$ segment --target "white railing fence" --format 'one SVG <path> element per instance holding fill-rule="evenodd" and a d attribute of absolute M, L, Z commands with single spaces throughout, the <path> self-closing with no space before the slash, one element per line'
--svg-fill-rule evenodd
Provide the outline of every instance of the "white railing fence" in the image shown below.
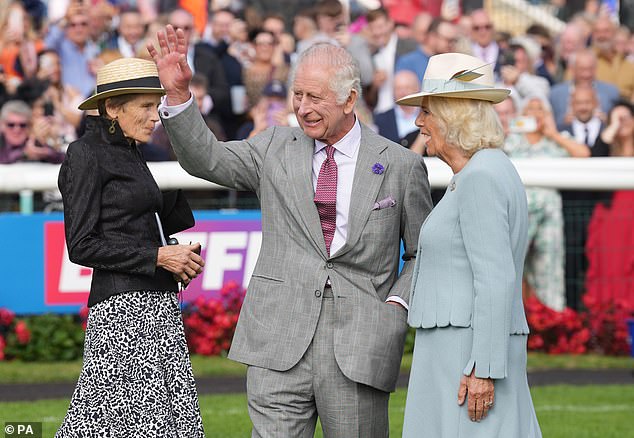
<path fill-rule="evenodd" d="M 513 162 L 526 186 L 574 190 L 601 190 L 634 189 L 634 158 L 568 158 L 548 159 L 544 158 L 514 159 Z M 22 197 L 27 198 L 37 192 L 56 189 L 59 165 L 36 163 L 18 163 L 7 165 L 0 165 L 0 193 L 19 193 Z M 222 186 L 191 176 L 184 171 L 177 162 L 159 162 L 147 164 L 161 189 L 181 188 L 191 190 L 220 190 Z M 437 158 L 426 158 L 430 183 L 433 189 L 446 187 L 452 175 L 450 168 Z"/>

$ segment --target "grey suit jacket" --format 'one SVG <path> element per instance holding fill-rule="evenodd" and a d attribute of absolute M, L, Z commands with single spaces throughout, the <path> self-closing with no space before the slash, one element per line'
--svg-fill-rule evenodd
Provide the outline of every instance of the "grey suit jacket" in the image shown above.
<path fill-rule="evenodd" d="M 297 128 L 273 127 L 247 141 L 219 142 L 207 128 L 195 106 L 191 106 L 176 117 L 163 120 L 180 164 L 191 174 L 228 187 L 256 192 L 261 202 L 262 220 L 262 240 L 260 254 L 249 285 L 229 355 L 231 359 L 255 366 L 281 371 L 290 369 L 301 359 L 313 338 L 321 307 L 321 299 L 326 280 L 330 278 L 337 305 L 337 323 L 334 342 L 336 359 L 343 373 L 352 380 L 386 391 L 393 391 L 398 376 L 406 328 L 406 313 L 402 308 L 384 303 L 387 296 L 398 295 L 407 302 L 420 226 L 431 208 L 427 171 L 421 157 L 379 136 L 363 125 L 349 212 L 347 242 L 338 252 L 328 257 L 317 210 L 313 202 L 312 167 L 314 141 Z M 374 203 L 389 196 L 397 201 L 393 207 L 373 211 Z M 401 239 L 404 246 L 404 267 L 399 276 L 399 254 Z M 381 175 L 371 172 L 375 163 L 381 163 L 385 169 Z"/>

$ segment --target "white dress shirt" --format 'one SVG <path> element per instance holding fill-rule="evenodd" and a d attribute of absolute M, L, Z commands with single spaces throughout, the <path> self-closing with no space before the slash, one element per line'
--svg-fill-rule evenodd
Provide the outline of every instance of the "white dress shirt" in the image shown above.
<path fill-rule="evenodd" d="M 415 122 L 419 114 L 419 108 L 418 108 L 410 113 L 406 113 L 398 104 L 395 108 L 395 117 L 397 128 L 398 135 L 401 139 L 413 131 L 418 129 L 415 124 Z"/>
<path fill-rule="evenodd" d="M 334 255 L 346 243 L 350 203 L 355 170 L 361 139 L 361 128 L 357 118 L 352 128 L 342 139 L 332 145 L 335 149 L 334 158 L 337 165 L 337 191 L 336 214 L 336 227 L 331 246 L 331 254 Z M 312 174 L 313 190 L 316 191 L 318 175 L 322 164 L 326 158 L 325 143 L 315 140 L 312 167 Z M 189 100 L 182 104 L 168 107 L 164 96 L 158 110 L 163 118 L 175 117 L 194 101 L 191 95 Z M 389 296 L 386 301 L 395 301 L 408 309 L 407 303 L 398 296 Z"/>
<path fill-rule="evenodd" d="M 393 88 L 395 64 L 396 50 L 398 39 L 397 34 L 393 33 L 386 46 L 377 51 L 373 56 L 374 67 L 378 70 L 383 70 L 386 74 L 386 79 L 379 89 L 378 92 L 377 102 L 373 112 L 380 113 L 387 111 L 395 106 Z"/>
<path fill-rule="evenodd" d="M 476 43 L 472 43 L 472 51 L 473 55 L 481 59 L 487 63 L 491 63 L 495 68 L 499 54 L 499 45 L 494 41 L 487 46 L 483 47 Z"/>
<path fill-rule="evenodd" d="M 136 57 L 137 55 L 136 47 L 130 44 L 121 36 L 120 35 L 117 39 L 117 46 L 119 51 L 124 58 Z"/>
<path fill-rule="evenodd" d="M 593 147 L 596 140 L 599 134 L 601 126 L 601 122 L 598 117 L 594 116 L 588 122 L 584 123 L 575 118 L 572 122 L 572 131 L 575 141 L 582 144 L 586 144 L 586 128 L 587 130 L 588 142 L 587 146 Z"/>
<path fill-rule="evenodd" d="M 337 190 L 336 213 L 336 227 L 333 239 L 330 248 L 330 252 L 333 256 L 345 243 L 347 235 L 348 220 L 352 188 L 361 135 L 361 129 L 357 119 L 354 125 L 350 131 L 340 140 L 331 146 L 335 147 L 334 159 L 337 165 Z M 313 168 L 312 176 L 313 188 L 316 192 L 318 176 L 322 165 L 326 158 L 325 143 L 315 140 L 312 168 Z"/>

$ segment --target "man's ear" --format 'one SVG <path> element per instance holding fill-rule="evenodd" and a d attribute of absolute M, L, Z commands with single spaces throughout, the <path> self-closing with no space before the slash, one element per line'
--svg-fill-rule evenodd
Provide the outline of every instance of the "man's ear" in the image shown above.
<path fill-rule="evenodd" d="M 353 89 L 352 89 L 349 95 L 344 104 L 344 114 L 348 115 L 354 112 L 354 108 L 358 97 L 357 91 Z"/>

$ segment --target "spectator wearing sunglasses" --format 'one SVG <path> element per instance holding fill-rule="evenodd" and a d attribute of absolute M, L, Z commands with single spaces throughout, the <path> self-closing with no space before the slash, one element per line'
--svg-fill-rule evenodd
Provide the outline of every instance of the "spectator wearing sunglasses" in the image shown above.
<path fill-rule="evenodd" d="M 61 163 L 64 158 L 64 154 L 38 139 L 38 133 L 36 129 L 33 129 L 31 122 L 32 118 L 32 113 L 31 109 L 25 102 L 18 100 L 12 100 L 5 103 L 0 111 L 0 164 L 9 164 L 17 162 L 38 162 Z"/>
<path fill-rule="evenodd" d="M 487 12 L 483 9 L 477 9 L 472 12 L 470 16 L 471 20 L 471 44 L 472 54 L 486 62 L 494 65 L 496 73 L 498 69 L 497 63 L 500 53 L 500 49 L 495 39 L 495 30 L 492 22 Z"/>
<path fill-rule="evenodd" d="M 71 86 L 79 91 L 83 97 L 91 94 L 95 86 L 95 77 L 92 62 L 99 52 L 99 48 L 90 38 L 89 16 L 84 6 L 74 3 L 69 6 L 66 16 L 55 25 L 51 26 L 45 38 L 45 44 L 47 48 L 55 50 L 59 55 L 62 67 L 62 84 Z"/>

